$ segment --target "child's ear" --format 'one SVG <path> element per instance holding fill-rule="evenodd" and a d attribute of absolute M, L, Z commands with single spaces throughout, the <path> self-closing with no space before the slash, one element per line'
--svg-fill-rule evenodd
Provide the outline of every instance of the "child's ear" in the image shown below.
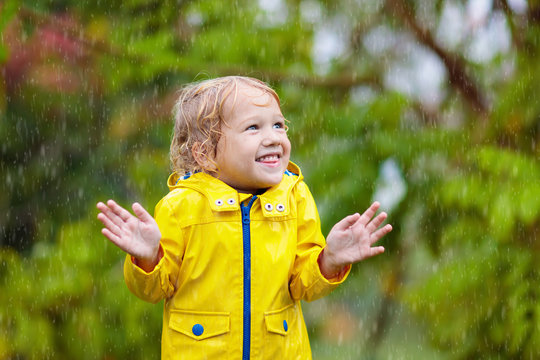
<path fill-rule="evenodd" d="M 207 145 L 203 143 L 197 142 L 192 145 L 192 155 L 195 160 L 201 169 L 208 172 L 214 172 L 217 170 L 215 162 L 212 159 L 209 154 L 210 152 Z"/>

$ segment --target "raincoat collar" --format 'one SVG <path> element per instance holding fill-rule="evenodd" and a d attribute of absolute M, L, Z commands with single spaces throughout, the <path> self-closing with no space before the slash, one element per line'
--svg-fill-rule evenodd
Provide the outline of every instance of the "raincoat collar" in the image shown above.
<path fill-rule="evenodd" d="M 198 172 L 188 177 L 180 175 L 176 173 L 171 174 L 168 179 L 168 186 L 170 191 L 177 189 L 188 188 L 196 191 L 202 194 L 208 199 L 210 207 L 214 211 L 235 211 L 240 209 L 240 203 L 252 197 L 254 194 L 239 193 L 234 189 L 220 180 L 204 172 Z M 289 162 L 287 169 L 280 183 L 267 189 L 264 193 L 258 195 L 264 215 L 269 217 L 280 216 L 285 216 L 289 214 L 290 208 L 288 200 L 294 185 L 303 179 L 300 169 L 295 163 Z"/>

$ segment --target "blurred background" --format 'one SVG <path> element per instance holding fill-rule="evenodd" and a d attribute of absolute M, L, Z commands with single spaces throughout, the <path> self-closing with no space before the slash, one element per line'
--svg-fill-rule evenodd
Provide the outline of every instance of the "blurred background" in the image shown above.
<path fill-rule="evenodd" d="M 348 214 L 366 209 L 374 198 L 382 203 L 395 230 L 382 241 L 387 253 L 356 265 L 348 281 L 329 297 L 303 305 L 315 359 L 540 359 L 540 62 L 540 1 L 536 0 L 234 0 L 136 0 L 86 1 L 64 0 L 2 0 L 0 10 L 0 359 L 159 359 L 162 305 L 146 304 L 129 293 L 122 279 L 123 253 L 101 236 L 95 203 L 113 197 L 126 207 L 137 200 L 150 210 L 167 191 L 168 152 L 172 131 L 171 107 L 181 84 L 231 74 L 255 76 L 272 84 L 282 99 L 282 111 L 289 121 L 293 159 L 301 167 L 318 204 L 325 235 L 336 221 Z"/>

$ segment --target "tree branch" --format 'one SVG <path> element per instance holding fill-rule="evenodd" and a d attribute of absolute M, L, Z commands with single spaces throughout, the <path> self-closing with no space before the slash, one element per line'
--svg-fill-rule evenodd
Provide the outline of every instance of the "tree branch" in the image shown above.
<path fill-rule="evenodd" d="M 504 12 L 506 20 L 508 24 L 514 46 L 519 49 L 521 49 L 523 44 L 521 33 L 516 29 L 516 25 L 514 19 L 514 15 L 509 5 L 507 0 L 499 0 L 494 3 L 494 7 L 500 8 Z"/>
<path fill-rule="evenodd" d="M 393 14 L 396 14 L 414 35 L 420 43 L 433 51 L 443 62 L 448 72 L 451 85 L 455 88 L 462 94 L 463 98 L 475 112 L 484 117 L 488 114 L 488 108 L 487 103 L 474 79 L 467 74 L 464 60 L 458 56 L 447 51 L 437 44 L 429 30 L 420 26 L 416 21 L 413 10 L 407 2 L 403 0 L 387 0 L 386 5 Z"/>

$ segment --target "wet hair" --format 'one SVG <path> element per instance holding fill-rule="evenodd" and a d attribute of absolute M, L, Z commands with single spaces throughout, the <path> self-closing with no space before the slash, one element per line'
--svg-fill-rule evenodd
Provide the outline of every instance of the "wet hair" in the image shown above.
<path fill-rule="evenodd" d="M 204 171 L 217 171 L 217 164 L 213 160 L 216 156 L 218 142 L 221 136 L 221 128 L 226 122 L 224 115 L 224 103 L 232 94 L 236 102 L 238 87 L 240 83 L 256 88 L 271 95 L 280 106 L 279 96 L 271 87 L 264 82 L 254 78 L 238 76 L 228 76 L 187 84 L 180 90 L 178 99 L 174 105 L 173 112 L 175 123 L 173 136 L 170 149 L 170 158 L 172 170 L 181 175 L 189 172 Z M 196 150 L 199 156 L 204 157 L 210 164 L 214 165 L 214 169 L 204 169 L 197 162 L 192 152 L 192 147 L 198 143 Z"/>

